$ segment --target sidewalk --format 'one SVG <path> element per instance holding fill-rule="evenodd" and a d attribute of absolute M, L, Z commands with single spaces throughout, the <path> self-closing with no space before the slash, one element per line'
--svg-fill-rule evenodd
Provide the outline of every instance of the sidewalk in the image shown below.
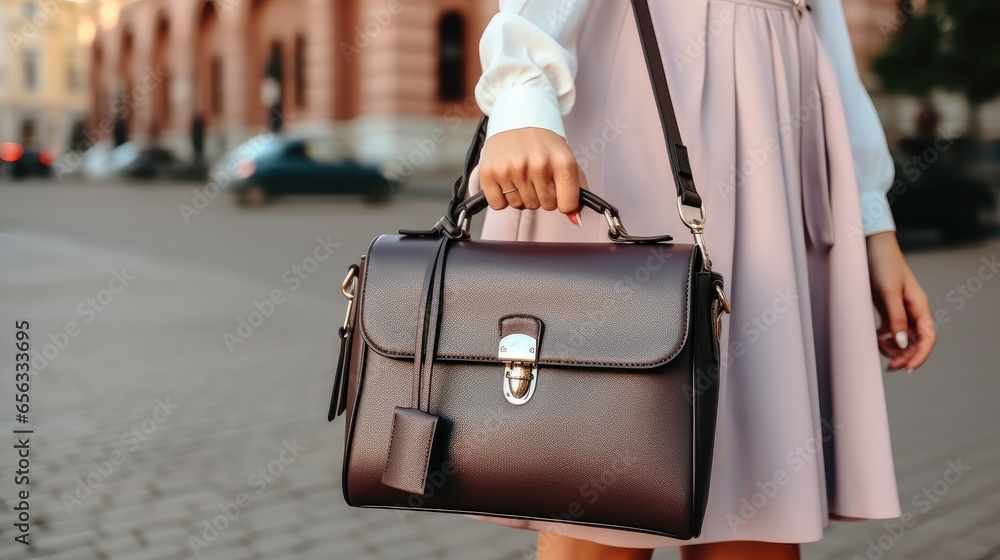
<path fill-rule="evenodd" d="M 0 426 L 6 435 L 0 468 L 0 558 L 91 559 L 140 560 L 196 557 L 212 559 L 416 559 L 511 560 L 530 558 L 535 534 L 449 515 L 417 514 L 403 518 L 390 511 L 349 509 L 343 504 L 339 482 L 343 421 L 325 422 L 335 356 L 332 343 L 343 309 L 335 286 L 326 300 L 302 293 L 289 294 L 240 344 L 225 338 L 279 286 L 251 282 L 234 274 L 161 262 L 141 255 L 112 252 L 63 237 L 13 231 L 0 245 L 0 289 L 3 293 L 4 318 L 28 318 L 36 349 L 66 330 L 67 320 L 79 323 L 80 329 L 32 379 L 32 547 L 27 551 L 12 541 L 13 472 L 10 403 L 4 402 Z M 901 530 L 884 528 L 883 522 L 835 523 L 824 542 L 804 546 L 805 559 L 983 559 L 1000 557 L 1000 429 L 994 401 L 998 388 L 995 318 L 1000 314 L 998 287 L 991 285 L 941 329 L 942 342 L 931 368 L 911 376 L 892 374 L 886 376 L 903 510 L 914 515 L 914 524 Z M 944 306 L 954 271 L 999 247 L 996 243 L 955 256 L 963 265 L 945 266 L 936 255 L 917 255 L 912 262 L 931 277 L 925 285 L 934 306 Z M 98 298 L 117 274 L 128 283 L 97 311 L 86 298 Z M 960 479 L 947 478 L 950 460 L 971 468 Z M 224 530 L 205 529 L 220 514 L 228 519 Z M 677 559 L 675 550 L 659 550 L 655 559 Z M 3 340 L 3 369 L 13 362 Z M 926 487 L 935 498 L 919 500 Z"/>

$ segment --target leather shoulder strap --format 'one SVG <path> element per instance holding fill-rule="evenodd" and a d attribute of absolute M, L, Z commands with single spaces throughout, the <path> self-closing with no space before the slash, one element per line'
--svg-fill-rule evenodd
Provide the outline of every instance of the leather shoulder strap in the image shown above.
<path fill-rule="evenodd" d="M 650 80 L 652 86 L 664 137 L 671 164 L 680 205 L 701 210 L 704 217 L 704 210 L 701 197 L 697 191 L 686 147 L 683 143 L 669 91 L 666 73 L 663 64 L 647 0 L 630 0 L 638 29 Z M 454 219 L 453 209 L 468 196 L 468 188 L 471 172 L 478 163 L 480 152 L 485 141 L 488 117 L 483 116 L 478 125 L 471 146 L 467 153 L 462 174 L 455 183 L 448 214 Z M 681 213 L 682 222 L 689 223 L 688 219 Z"/>
<path fill-rule="evenodd" d="M 665 140 L 673 171 L 678 194 L 682 205 L 698 208 L 702 208 L 702 200 L 696 188 L 686 148 L 683 143 L 670 95 L 666 74 L 663 64 L 647 0 L 631 0 L 632 5 L 645 57 L 647 68 L 652 85 Z"/>

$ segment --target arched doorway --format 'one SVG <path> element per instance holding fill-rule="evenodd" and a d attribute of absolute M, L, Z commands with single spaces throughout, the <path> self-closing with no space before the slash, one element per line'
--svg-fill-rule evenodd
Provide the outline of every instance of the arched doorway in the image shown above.
<path fill-rule="evenodd" d="M 92 119 L 91 126 L 92 130 L 100 129 L 101 121 L 107 116 L 108 106 L 108 101 L 105 87 L 104 72 L 104 52 L 98 40 L 94 40 L 91 58 L 89 83 L 92 94 L 91 101 L 91 115 Z"/>
<path fill-rule="evenodd" d="M 169 53 L 170 45 L 170 24 L 166 14 L 162 13 L 158 16 L 155 30 L 153 56 L 153 66 L 163 79 L 152 93 L 152 117 L 150 121 L 150 136 L 155 139 L 171 128 L 171 121 L 172 111 L 170 97 L 171 85 L 170 78 L 173 71 L 171 66 Z"/>
<path fill-rule="evenodd" d="M 195 119 L 201 119 L 204 129 L 210 129 L 221 122 L 223 114 L 223 63 L 220 46 L 220 26 L 219 15 L 213 2 L 205 2 L 198 16 L 194 55 L 195 79 Z"/>
<path fill-rule="evenodd" d="M 358 113 L 358 102 L 360 87 L 359 73 L 358 69 L 360 65 L 353 56 L 349 57 L 342 49 L 346 45 L 354 46 L 357 21 L 357 2 L 346 2 L 337 5 L 334 11 L 335 20 L 333 25 L 334 33 L 334 40 L 331 48 L 334 59 L 334 76 L 333 115 L 335 120 L 347 120 L 355 118 Z"/>
<path fill-rule="evenodd" d="M 257 127 L 268 126 L 272 129 L 282 128 L 285 123 L 296 118 L 306 104 L 307 79 L 305 61 L 305 51 L 309 48 L 304 31 L 303 18 L 305 11 L 301 0 L 253 0 L 250 6 L 247 34 L 247 79 L 246 122 Z"/>
<path fill-rule="evenodd" d="M 466 94 L 466 27 L 463 15 L 456 11 L 451 11 L 442 15 L 438 24 L 438 97 L 440 101 L 462 101 Z"/>
<path fill-rule="evenodd" d="M 120 90 L 116 92 L 117 98 L 113 105 L 114 113 L 109 116 L 115 121 L 114 130 L 114 142 L 117 146 L 128 140 L 132 127 L 135 104 L 133 88 L 134 88 L 134 35 L 130 29 L 125 29 L 122 33 L 120 49 L 118 74 Z"/>

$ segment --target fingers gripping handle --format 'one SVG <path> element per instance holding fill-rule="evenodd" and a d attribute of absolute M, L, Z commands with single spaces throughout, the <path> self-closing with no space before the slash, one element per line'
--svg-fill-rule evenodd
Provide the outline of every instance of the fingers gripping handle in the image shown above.
<path fill-rule="evenodd" d="M 586 190 L 580 190 L 580 205 L 588 208 L 604 216 L 608 222 L 609 230 L 608 235 L 611 240 L 622 242 L 659 242 L 672 240 L 672 236 L 666 235 L 643 237 L 630 235 L 622 224 L 618 210 L 611 204 L 593 192 Z M 450 233 L 445 228 L 444 233 L 452 237 L 463 238 L 468 236 L 468 222 L 472 216 L 486 209 L 488 205 L 484 192 L 481 191 L 464 200 L 455 206 L 456 217 L 453 223 L 457 229 Z M 448 219 L 446 215 L 438 224 Z"/>

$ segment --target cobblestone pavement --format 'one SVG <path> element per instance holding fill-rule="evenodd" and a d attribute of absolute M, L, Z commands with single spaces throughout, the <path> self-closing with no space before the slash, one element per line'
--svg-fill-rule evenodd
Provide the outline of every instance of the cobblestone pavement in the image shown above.
<path fill-rule="evenodd" d="M 535 534 L 455 516 L 347 509 L 338 484 L 344 421 L 325 423 L 334 358 L 333 338 L 344 307 L 337 288 L 344 270 L 376 233 L 432 223 L 443 206 L 438 198 L 407 195 L 383 208 L 352 202 L 290 202 L 248 213 L 218 199 L 185 224 L 176 206 L 191 201 L 190 187 L 99 187 L 38 185 L 0 190 L 0 298 L 2 380 L 0 411 L 0 558 L 147 560 L 198 557 L 218 560 L 264 558 L 391 560 L 430 558 L 488 560 L 531 558 Z M 911 522 L 834 522 L 823 541 L 803 547 L 809 559 L 983 559 L 1000 557 L 1000 432 L 997 321 L 1000 310 L 1000 276 L 988 278 L 1000 241 L 951 250 L 928 250 L 908 255 L 939 314 L 941 343 L 929 366 L 911 375 L 886 374 L 900 497 Z M 31 386 L 31 548 L 15 543 L 12 373 L 13 319 L 30 319 L 33 346 L 43 353 Z M 285 274 L 332 247 L 331 256 L 294 285 Z M 205 531 L 206 522 L 228 511 L 234 519 L 221 531 Z M 267 317 L 240 332 L 237 327 L 257 309 Z M 969 467 L 960 478 L 946 472 L 955 464 Z M 662 549 L 655 559 L 678 558 L 673 550 Z"/>

